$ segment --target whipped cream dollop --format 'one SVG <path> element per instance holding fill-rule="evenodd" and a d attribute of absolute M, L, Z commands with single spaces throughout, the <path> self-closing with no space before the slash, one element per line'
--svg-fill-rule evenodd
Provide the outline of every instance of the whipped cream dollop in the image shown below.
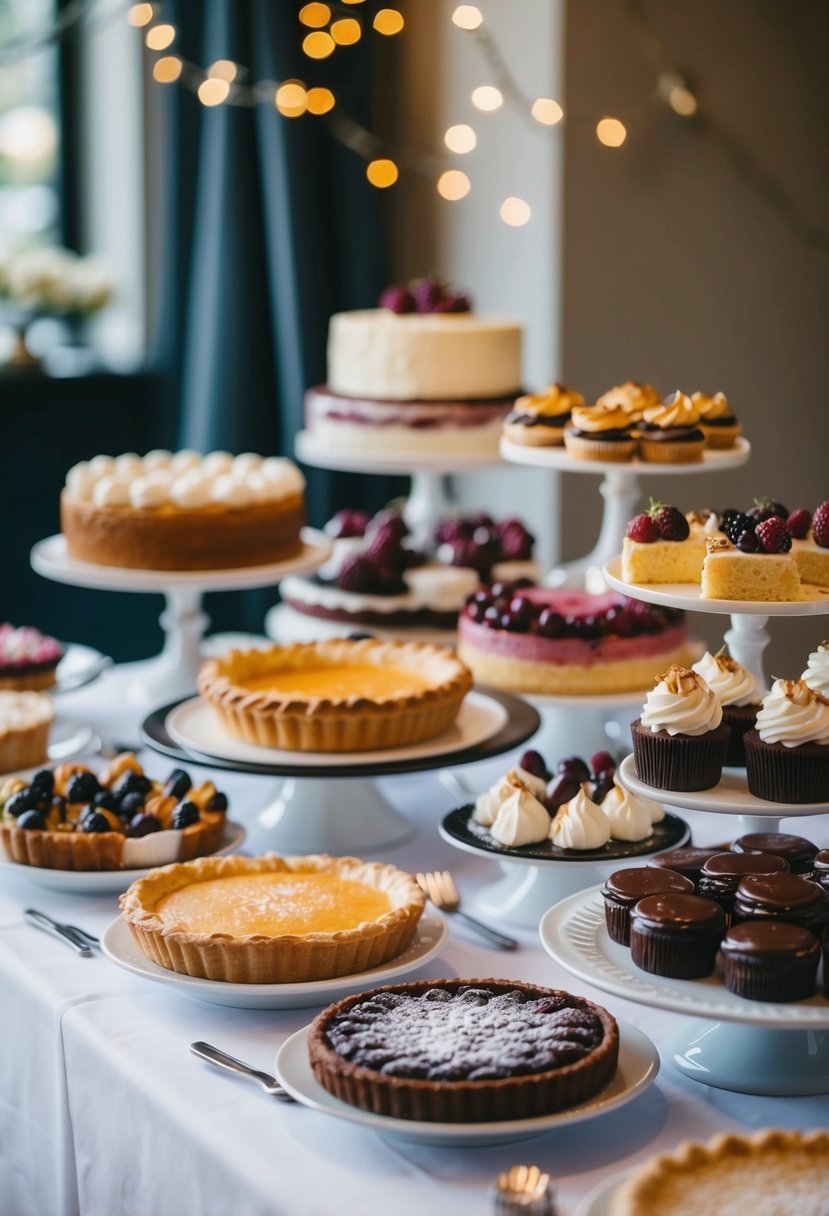
<path fill-rule="evenodd" d="M 702 676 L 708 686 L 718 698 L 722 706 L 731 706 L 740 707 L 749 705 L 760 704 L 766 691 L 754 675 L 723 652 L 713 655 L 707 650 L 703 657 L 692 665 L 692 670 Z"/>
<path fill-rule="evenodd" d="M 659 405 L 647 408 L 644 412 L 644 421 L 663 429 L 695 426 L 700 418 L 699 412 L 689 396 L 679 390 L 675 390 Z"/>
<path fill-rule="evenodd" d="M 53 710 L 50 698 L 38 692 L 30 691 L 0 691 L 0 734 L 17 729 L 25 728 L 52 721 Z M 549 825 L 549 816 L 546 817 Z"/>
<path fill-rule="evenodd" d="M 825 697 L 829 697 L 829 640 L 824 640 L 808 657 L 806 668 L 802 674 L 801 679 L 813 690 Z"/>
<path fill-rule="evenodd" d="M 699 673 L 674 664 L 659 680 L 655 687 L 647 695 L 640 720 L 644 727 L 654 733 L 664 730 L 670 735 L 683 734 L 693 736 L 701 735 L 717 728 L 722 720 L 722 708 L 719 699 Z"/>
<path fill-rule="evenodd" d="M 808 686 L 803 680 L 793 681 L 778 678 L 764 699 L 756 720 L 756 728 L 762 741 L 769 744 L 780 743 L 787 747 L 794 747 L 806 743 L 829 744 L 829 700 Z"/>
<path fill-rule="evenodd" d="M 537 416 L 556 417 L 568 414 L 573 408 L 585 406 L 585 399 L 582 394 L 560 383 L 555 383 L 538 393 L 525 395 L 516 400 L 514 408 L 515 412 Z"/>
<path fill-rule="evenodd" d="M 590 798 L 585 782 L 575 797 L 559 808 L 549 827 L 549 837 L 553 844 L 561 848 L 580 850 L 590 850 L 602 847 L 611 837 L 610 821 L 602 808 Z"/>
<path fill-rule="evenodd" d="M 91 495 L 93 503 L 100 507 L 122 507 L 130 504 L 130 489 L 129 482 L 126 478 L 115 475 L 106 475 L 94 484 Z"/>
<path fill-rule="evenodd" d="M 651 807 L 657 808 L 664 816 L 664 810 L 659 804 L 632 792 L 614 782 L 612 789 L 608 791 L 601 803 L 601 809 L 607 817 L 613 839 L 629 842 L 642 841 L 651 835 L 654 819 L 651 813 Z"/>
<path fill-rule="evenodd" d="M 574 409 L 572 413 L 572 424 L 575 429 L 589 433 L 599 433 L 611 430 L 624 430 L 630 426 L 631 422 L 630 416 L 621 405 L 606 405 L 578 408 Z"/>
<path fill-rule="evenodd" d="M 597 407 L 620 406 L 625 412 L 630 422 L 637 422 L 642 420 L 645 409 L 660 405 L 660 397 L 656 390 L 653 386 L 629 380 L 620 385 L 615 386 L 599 397 L 596 403 Z"/>
<path fill-rule="evenodd" d="M 495 840 L 508 847 L 519 847 L 530 844 L 538 843 L 546 838 L 550 827 L 550 816 L 546 809 L 533 795 L 528 788 L 522 785 L 513 785 L 512 791 L 502 804 L 489 830 Z"/>

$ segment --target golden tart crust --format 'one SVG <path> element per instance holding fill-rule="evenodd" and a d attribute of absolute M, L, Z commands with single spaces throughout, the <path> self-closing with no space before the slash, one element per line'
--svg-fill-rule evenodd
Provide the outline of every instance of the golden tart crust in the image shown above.
<path fill-rule="evenodd" d="M 267 650 L 235 651 L 201 665 L 198 681 L 199 693 L 214 709 L 229 733 L 245 741 L 267 747 L 296 751 L 351 752 L 400 747 L 433 738 L 452 724 L 473 681 L 467 667 L 448 649 L 428 644 L 339 639 L 323 642 L 276 646 Z M 270 677 L 277 681 L 295 672 L 301 682 L 303 673 L 330 669 L 332 681 L 353 677 L 354 691 L 324 693 L 324 680 L 320 692 L 283 692 L 265 687 Z M 361 678 L 372 669 L 384 678 L 390 673 L 400 675 L 400 688 L 386 687 L 374 695 L 361 693 Z"/>
<path fill-rule="evenodd" d="M 800 1216 L 824 1216 L 829 1175 L 829 1131 L 803 1133 L 796 1131 L 764 1130 L 748 1137 L 727 1133 L 715 1137 L 707 1143 L 684 1142 L 673 1153 L 656 1156 L 643 1164 L 616 1190 L 609 1206 L 610 1216 L 685 1216 L 715 1212 L 720 1216 L 742 1216 L 762 1199 L 764 1212 L 796 1213 Z"/>
<path fill-rule="evenodd" d="M 283 859 L 273 854 L 255 858 L 236 857 L 206 858 L 164 867 L 133 883 L 119 902 L 134 939 L 146 956 L 158 965 L 182 974 L 232 983 L 298 983 L 318 981 L 361 972 L 389 961 L 404 951 L 413 939 L 424 905 L 424 896 L 412 877 L 390 865 L 319 855 Z M 370 888 L 387 896 L 391 908 L 378 917 L 337 931 L 296 934 L 231 936 L 225 932 L 198 933 L 169 924 L 156 912 L 162 900 L 190 885 L 225 878 L 265 875 L 269 873 L 332 876 Z"/>

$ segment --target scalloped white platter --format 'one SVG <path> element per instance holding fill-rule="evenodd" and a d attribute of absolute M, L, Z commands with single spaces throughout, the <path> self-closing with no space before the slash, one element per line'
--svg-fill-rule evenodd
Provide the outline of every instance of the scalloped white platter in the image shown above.
<path fill-rule="evenodd" d="M 768 1029 L 808 1030 L 829 1029 L 829 1000 L 818 994 L 804 1001 L 773 1003 L 748 1000 L 727 991 L 718 973 L 701 980 L 682 980 L 654 975 L 637 968 L 632 961 L 629 949 L 611 940 L 606 929 L 604 902 L 599 885 L 567 897 L 549 909 L 540 922 L 539 934 L 543 947 L 552 958 L 579 979 L 617 997 L 670 1012 L 759 1026 Z"/>
<path fill-rule="evenodd" d="M 446 450 L 433 453 L 420 453 L 402 450 L 396 452 L 338 449 L 320 441 L 311 431 L 301 431 L 296 435 L 295 454 L 300 461 L 310 466 L 334 470 L 364 473 L 399 474 L 407 476 L 421 472 L 450 474 L 469 469 L 499 465 L 501 461 L 497 450 L 482 454 L 448 446 Z"/>
<path fill-rule="evenodd" d="M 373 1113 L 340 1101 L 323 1088 L 315 1078 L 308 1059 L 307 1039 L 310 1027 L 306 1027 L 292 1035 L 281 1047 L 276 1057 L 276 1074 L 283 1086 L 299 1102 L 314 1109 L 366 1127 L 382 1135 L 418 1144 L 458 1147 L 476 1147 L 514 1142 L 598 1117 L 633 1100 L 653 1083 L 659 1070 L 659 1056 L 653 1044 L 639 1029 L 619 1020 L 620 1041 L 619 1064 L 615 1077 L 601 1092 L 585 1102 L 560 1112 L 534 1118 L 502 1122 L 454 1124 L 408 1120 Z"/>
<path fill-rule="evenodd" d="M 620 462 L 577 460 L 571 457 L 564 446 L 533 446 L 518 444 L 503 438 L 500 443 L 501 456 L 507 461 L 528 466 L 582 474 L 622 473 L 656 475 L 686 475 L 719 472 L 738 467 L 748 462 L 751 454 L 751 443 L 743 437 L 738 437 L 733 448 L 722 450 L 705 449 L 702 462 L 692 462 L 685 464 L 647 462 L 635 457 L 631 461 Z"/>
<path fill-rule="evenodd" d="M 324 1006 L 422 967 L 442 950 L 448 932 L 444 919 L 436 914 L 424 914 L 420 919 L 415 937 L 406 951 L 388 964 L 374 969 L 323 981 L 289 984 L 240 984 L 209 980 L 176 973 L 159 966 L 146 957 L 134 941 L 126 921 L 119 917 L 108 926 L 101 939 L 102 950 L 112 962 L 144 979 L 164 984 L 183 995 L 211 1004 L 248 1009 L 285 1009 Z"/>
<path fill-rule="evenodd" d="M 809 584 L 802 584 L 800 600 L 783 602 L 727 600 L 702 598 L 700 586 L 692 583 L 638 584 L 625 581 L 621 576 L 621 554 L 606 562 L 601 571 L 608 586 L 625 595 L 644 601 L 688 611 L 716 614 L 739 614 L 769 617 L 793 617 L 829 614 L 829 592 L 824 588 Z"/>

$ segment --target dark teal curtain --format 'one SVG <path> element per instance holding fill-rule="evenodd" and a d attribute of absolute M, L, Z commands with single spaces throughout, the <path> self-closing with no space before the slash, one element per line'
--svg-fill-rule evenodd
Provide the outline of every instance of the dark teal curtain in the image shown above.
<path fill-rule="evenodd" d="M 163 90 L 162 138 L 158 146 L 163 187 L 161 268 L 157 352 L 166 387 L 168 442 L 203 449 L 249 450 L 293 455 L 293 439 L 301 427 L 303 389 L 325 379 L 325 342 L 329 315 L 338 310 L 374 305 L 384 284 L 381 197 L 366 183 L 363 161 L 330 138 L 323 118 L 284 119 L 273 105 L 203 107 L 190 90 L 170 85 Z M 295 0 L 179 0 L 165 8 L 178 30 L 177 51 L 199 66 L 229 58 L 251 70 L 246 83 L 294 78 L 331 87 L 341 106 L 358 119 L 370 121 L 372 67 L 370 37 L 318 64 L 306 59 L 300 48 L 303 32 Z M 340 505 L 379 506 L 402 489 L 400 481 L 307 469 L 309 521 L 319 526 Z M 215 623 L 260 628 L 263 596 L 223 597 L 209 606 Z"/>

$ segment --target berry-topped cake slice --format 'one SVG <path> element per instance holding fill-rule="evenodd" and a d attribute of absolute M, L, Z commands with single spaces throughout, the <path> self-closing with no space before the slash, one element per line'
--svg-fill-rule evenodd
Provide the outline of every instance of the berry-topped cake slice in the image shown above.
<path fill-rule="evenodd" d="M 717 516 L 712 512 L 689 512 L 686 516 L 676 507 L 651 500 L 650 510 L 634 517 L 629 521 L 623 543 L 621 575 L 625 581 L 644 585 L 664 583 L 698 583 L 706 553 L 707 536 L 720 534 Z"/>
<path fill-rule="evenodd" d="M 783 505 L 770 499 L 760 499 L 746 512 L 726 510 L 722 518 L 722 536 L 709 538 L 701 578 L 701 598 L 779 602 L 800 600 L 801 581 L 796 562 L 791 554 L 792 536 L 787 524 L 789 513 Z"/>
<path fill-rule="evenodd" d="M 829 587 L 829 500 L 818 505 L 813 516 L 806 508 L 799 508 L 791 512 L 787 519 L 787 526 L 792 537 L 792 555 L 797 565 L 802 582 Z"/>

